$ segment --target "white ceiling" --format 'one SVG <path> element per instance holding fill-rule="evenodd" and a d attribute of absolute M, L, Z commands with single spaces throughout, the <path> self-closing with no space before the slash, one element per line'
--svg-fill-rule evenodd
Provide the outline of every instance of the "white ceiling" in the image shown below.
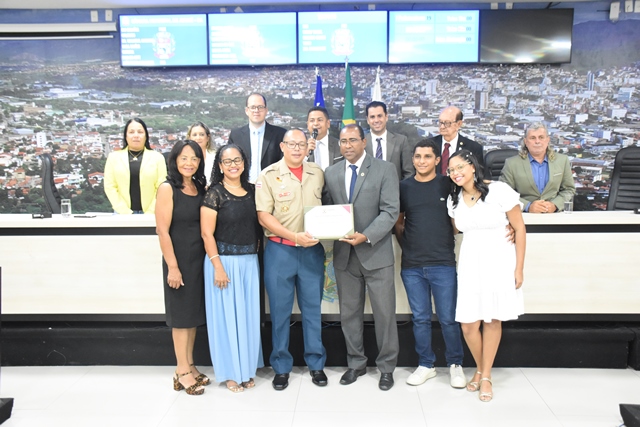
<path fill-rule="evenodd" d="M 300 0 L 296 1 L 288 0 L 190 0 L 183 1 L 175 0 L 19 0 L 0 0 L 0 9 L 105 9 L 159 7 L 177 7 L 210 6 L 233 8 L 237 6 L 254 5 L 254 6 L 267 5 L 318 4 L 320 0 Z M 369 0 L 353 0 L 345 2 L 344 0 L 322 0 L 322 4 L 376 4 L 393 3 L 389 1 L 383 2 L 377 2 Z M 417 0 L 409 3 L 446 3 L 442 0 Z M 533 0 L 512 0 L 511 3 L 547 3 Z M 458 3 L 491 3 L 485 0 L 465 0 Z M 562 3 L 571 2 L 594 2 L 598 0 L 566 0 Z M 503 9 L 505 2 L 500 2 Z"/>

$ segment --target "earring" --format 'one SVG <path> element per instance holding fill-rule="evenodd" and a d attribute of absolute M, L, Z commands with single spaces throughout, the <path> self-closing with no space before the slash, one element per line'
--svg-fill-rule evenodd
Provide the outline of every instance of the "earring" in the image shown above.
<path fill-rule="evenodd" d="M 220 170 L 221 174 L 225 175 L 224 174 L 224 172 L 221 168 Z"/>

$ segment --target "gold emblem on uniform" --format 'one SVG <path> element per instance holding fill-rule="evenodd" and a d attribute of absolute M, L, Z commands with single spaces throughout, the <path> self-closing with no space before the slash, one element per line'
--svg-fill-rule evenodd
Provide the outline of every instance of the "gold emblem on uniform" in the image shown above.
<path fill-rule="evenodd" d="M 278 176 L 278 177 L 275 178 L 277 182 L 281 182 L 280 183 L 282 182 L 282 178 Z"/>
<path fill-rule="evenodd" d="M 281 212 L 285 213 L 289 211 L 289 206 L 287 205 L 283 205 L 281 209 Z"/>

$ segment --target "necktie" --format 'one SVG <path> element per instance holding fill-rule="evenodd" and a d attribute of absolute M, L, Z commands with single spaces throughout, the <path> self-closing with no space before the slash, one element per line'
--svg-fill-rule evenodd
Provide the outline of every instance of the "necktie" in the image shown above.
<path fill-rule="evenodd" d="M 441 174 L 445 176 L 447 175 L 448 162 L 449 160 L 450 154 L 449 149 L 450 145 L 449 143 L 445 143 L 444 147 L 445 147 L 442 153 L 441 160 Z"/>
<path fill-rule="evenodd" d="M 382 148 L 381 144 L 382 138 L 376 138 L 377 143 L 377 147 L 375 157 L 378 159 L 382 160 Z"/>
<path fill-rule="evenodd" d="M 349 192 L 349 203 L 351 203 L 353 199 L 353 193 L 354 193 L 357 176 L 357 166 L 355 165 L 348 166 L 352 169 L 352 173 Z"/>

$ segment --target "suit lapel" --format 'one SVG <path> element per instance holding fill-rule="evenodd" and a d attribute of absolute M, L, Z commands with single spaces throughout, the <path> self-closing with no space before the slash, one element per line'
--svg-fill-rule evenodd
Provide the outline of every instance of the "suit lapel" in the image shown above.
<path fill-rule="evenodd" d="M 273 133 L 272 130 L 268 123 L 265 122 L 265 132 L 263 138 L 262 148 L 261 159 L 264 158 L 265 154 L 268 150 L 267 151 L 268 147 L 272 142 L 273 137 Z"/>
<path fill-rule="evenodd" d="M 358 174 L 354 191 L 354 194 L 352 198 L 352 204 L 358 196 L 359 192 L 363 185 L 369 173 L 372 160 L 371 156 L 366 156 L 364 160 L 362 165 L 358 171 Z"/>
<path fill-rule="evenodd" d="M 543 188 L 543 193 L 545 193 L 547 189 L 551 186 L 555 185 L 556 180 L 555 176 L 558 172 L 562 173 L 562 170 L 559 170 L 559 166 L 556 158 L 555 160 L 548 159 L 548 164 L 549 174 L 547 183 L 544 189 Z"/>
<path fill-rule="evenodd" d="M 529 184 L 532 191 L 539 196 L 541 195 L 540 191 L 539 191 L 534 179 L 529 158 L 527 155 L 521 162 L 522 167 L 521 172 L 526 178 Z"/>
<path fill-rule="evenodd" d="M 387 152 L 387 156 L 386 160 L 390 162 L 391 162 L 394 157 L 396 153 L 394 152 L 398 149 L 397 145 L 398 145 L 395 140 L 396 139 L 394 134 L 388 131 L 387 132 L 387 139 L 386 144 Z"/>
<path fill-rule="evenodd" d="M 340 189 L 339 194 L 340 192 L 340 200 L 335 200 L 333 201 L 339 204 L 348 204 L 348 197 L 347 192 L 345 187 L 346 165 L 346 159 L 335 164 L 336 172 L 334 176 L 337 181 L 338 188 Z M 330 179 L 327 176 L 326 179 Z"/>

